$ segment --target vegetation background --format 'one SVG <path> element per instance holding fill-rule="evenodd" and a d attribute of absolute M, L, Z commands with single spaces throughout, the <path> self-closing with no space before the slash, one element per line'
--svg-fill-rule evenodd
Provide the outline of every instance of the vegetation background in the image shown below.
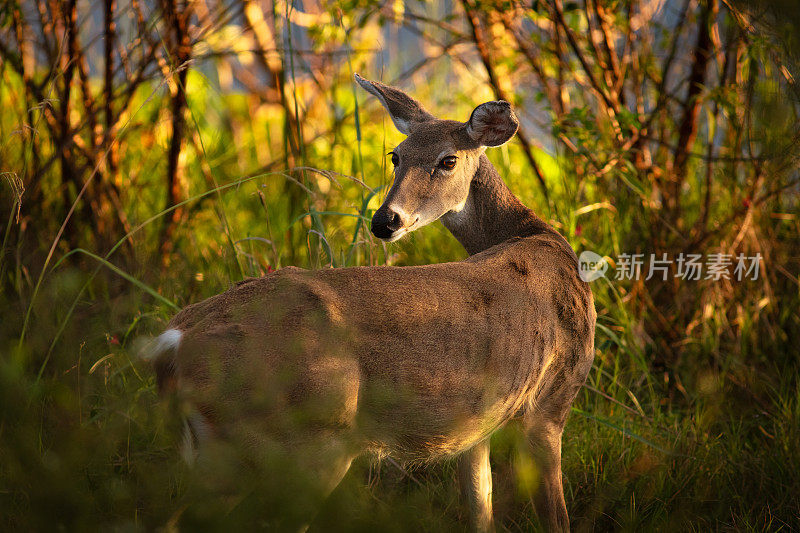
<path fill-rule="evenodd" d="M 762 254 L 759 279 L 683 280 L 600 280 L 592 284 L 598 311 L 596 363 L 565 430 L 563 462 L 567 503 L 575 530 L 800 530 L 800 311 L 800 210 L 798 59 L 800 55 L 800 13 L 794 0 L 530 0 L 391 0 L 6 0 L 0 4 L 0 358 L 0 529 L 7 530 L 149 529 L 185 520 L 187 473 L 177 457 L 175 422 L 156 396 L 152 373 L 136 356 L 137 339 L 158 333 L 178 308 L 224 290 L 234 282 L 288 265 L 318 268 L 384 264 L 411 265 L 463 259 L 466 252 L 438 223 L 385 246 L 370 236 L 367 223 L 392 181 L 385 154 L 402 139 L 377 103 L 355 89 L 353 71 L 404 88 L 439 116 L 466 120 L 473 106 L 500 97 L 513 103 L 523 123 L 515 142 L 488 153 L 515 193 L 566 236 L 576 250 L 594 250 L 613 259 L 624 253 Z M 320 530 L 458 530 L 464 522 L 450 464 L 420 469 L 364 458 L 348 475 L 313 525 Z M 493 438 L 494 500 L 499 530 L 536 529 L 531 501 L 538 475 L 513 423 Z"/>

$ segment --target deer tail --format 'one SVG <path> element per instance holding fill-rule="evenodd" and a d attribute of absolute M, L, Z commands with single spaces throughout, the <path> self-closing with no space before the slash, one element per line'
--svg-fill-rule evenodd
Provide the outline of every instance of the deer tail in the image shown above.
<path fill-rule="evenodd" d="M 183 334 L 180 330 L 174 329 L 168 329 L 146 346 L 142 354 L 142 358 L 150 362 L 155 370 L 158 389 L 160 394 L 164 394 L 173 390 L 175 386 L 176 366 L 176 353 Z"/>

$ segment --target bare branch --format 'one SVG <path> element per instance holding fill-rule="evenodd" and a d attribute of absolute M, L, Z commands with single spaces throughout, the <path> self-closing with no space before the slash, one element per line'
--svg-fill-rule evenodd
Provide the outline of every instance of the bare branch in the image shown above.
<path fill-rule="evenodd" d="M 509 97 L 501 86 L 500 82 L 494 68 L 488 44 L 484 36 L 477 10 L 470 5 L 470 0 L 462 0 L 462 4 L 464 8 L 473 33 L 473 37 L 480 56 L 489 77 L 489 82 L 493 89 L 498 99 L 511 102 L 513 99 Z M 542 172 L 533 155 L 530 141 L 527 136 L 521 125 L 517 134 L 526 156 L 534 172 L 542 190 L 546 200 L 550 202 L 548 189 Z"/>

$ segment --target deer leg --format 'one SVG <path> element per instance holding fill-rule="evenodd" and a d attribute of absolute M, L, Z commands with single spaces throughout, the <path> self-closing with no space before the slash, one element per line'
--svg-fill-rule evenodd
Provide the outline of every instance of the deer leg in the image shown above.
<path fill-rule="evenodd" d="M 489 461 L 489 443 L 488 438 L 464 453 L 458 459 L 458 474 L 462 497 L 466 499 L 469 507 L 471 525 L 474 531 L 487 532 L 494 531 L 492 508 L 492 486 L 491 469 Z"/>
<path fill-rule="evenodd" d="M 342 456 L 327 457 L 324 463 L 320 463 L 310 462 L 308 466 L 312 468 L 314 473 L 318 476 L 321 491 L 317 493 L 318 499 L 312 502 L 307 511 L 306 518 L 295 531 L 302 533 L 306 531 L 317 514 L 324 501 L 339 484 L 346 474 L 355 456 L 351 455 L 340 455 Z"/>
<path fill-rule="evenodd" d="M 209 439 L 201 444 L 188 499 L 190 509 L 181 517 L 182 529 L 237 530 L 250 530 L 257 524 L 270 530 L 302 532 L 306 530 L 317 514 L 326 499 L 344 477 L 357 453 L 334 436 L 325 434 L 318 442 L 281 442 L 262 440 L 265 450 L 241 447 L 219 439 Z"/>
<path fill-rule="evenodd" d="M 533 450 L 534 457 L 539 467 L 541 476 L 540 485 L 534 498 L 534 502 L 538 517 L 545 530 L 551 532 L 560 532 L 569 531 L 569 520 L 563 493 L 561 463 L 561 440 L 563 425 L 542 420 L 536 413 L 526 413 L 525 418 L 525 424 L 528 440 Z"/>
<path fill-rule="evenodd" d="M 329 495 L 337 487 L 348 471 L 354 456 L 346 454 L 334 454 L 323 448 L 316 449 L 303 449 L 302 457 L 295 458 L 291 465 L 285 465 L 277 472 L 265 471 L 264 475 L 277 474 L 273 480 L 265 482 L 263 487 L 268 492 L 256 495 L 261 505 L 260 515 L 271 529 L 286 531 L 304 532 L 314 520 Z M 309 452 L 318 452 L 319 457 L 312 457 Z"/>

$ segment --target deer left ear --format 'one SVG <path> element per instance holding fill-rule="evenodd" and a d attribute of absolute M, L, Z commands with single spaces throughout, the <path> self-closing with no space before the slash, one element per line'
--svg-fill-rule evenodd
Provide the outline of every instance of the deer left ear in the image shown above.
<path fill-rule="evenodd" d="M 361 87 L 378 98 L 383 106 L 388 112 L 398 130 L 407 136 L 417 124 L 435 120 L 434 116 L 429 113 L 415 100 L 399 89 L 377 82 L 368 80 L 355 73 L 354 77 Z"/>
<path fill-rule="evenodd" d="M 480 105 L 474 109 L 466 126 L 467 133 L 470 138 L 481 145 L 489 147 L 499 146 L 510 140 L 517 131 L 519 126 L 519 121 L 507 101 L 492 101 Z"/>

